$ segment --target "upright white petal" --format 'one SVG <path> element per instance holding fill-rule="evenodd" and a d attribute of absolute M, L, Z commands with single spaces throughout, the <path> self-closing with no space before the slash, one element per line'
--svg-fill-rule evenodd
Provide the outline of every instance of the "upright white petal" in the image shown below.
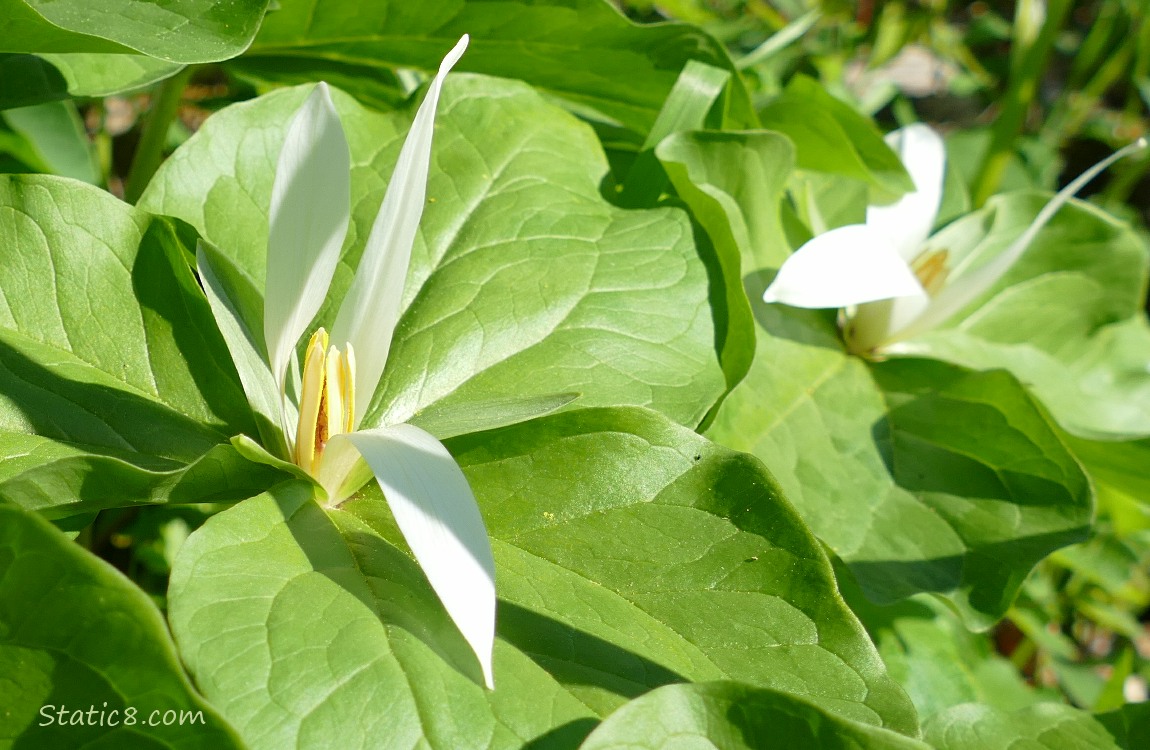
<path fill-rule="evenodd" d="M 890 340 L 908 339 L 930 330 L 940 325 L 995 284 L 1023 254 L 1035 237 L 1058 211 L 1080 190 L 1102 171 L 1119 159 L 1146 147 L 1146 139 L 1139 139 L 1091 167 L 1062 189 L 1046 204 L 1026 230 L 1008 248 L 980 267 L 952 278 L 931 301 L 922 314 L 900 330 L 893 331 Z"/>
<path fill-rule="evenodd" d="M 818 235 L 801 247 L 785 261 L 763 298 L 765 302 L 779 302 L 796 307 L 811 308 L 835 308 L 895 297 L 920 294 L 924 291 L 913 272 L 886 237 L 866 225 L 849 225 Z"/>
<path fill-rule="evenodd" d="M 337 263 L 350 218 L 350 160 L 347 142 L 327 86 L 320 82 L 294 116 L 278 159 L 271 200 L 264 307 L 264 336 L 272 371 L 282 392 L 289 362 L 298 341 L 322 304 Z"/>
<path fill-rule="evenodd" d="M 280 392 L 258 342 L 239 312 L 239 305 L 229 292 L 228 284 L 213 265 L 212 254 L 218 257 L 218 251 L 207 248 L 202 240 L 197 245 L 197 268 L 205 295 L 233 361 L 265 447 L 278 458 L 287 458 L 289 452 L 284 413 Z"/>
<path fill-rule="evenodd" d="M 946 156 L 943 141 L 935 131 L 926 125 L 916 123 L 888 134 L 885 141 L 897 153 L 912 179 L 916 189 L 888 206 L 868 206 L 866 224 L 884 235 L 897 249 L 902 258 L 909 262 L 916 256 L 929 235 L 938 214 L 941 202 Z"/>
<path fill-rule="evenodd" d="M 359 423 L 371 400 L 384 368 L 400 312 L 400 304 L 414 240 L 424 207 L 435 116 L 444 79 L 468 46 L 468 36 L 464 35 L 444 59 L 417 113 L 402 149 L 368 239 L 353 282 L 340 308 L 332 333 L 333 343 L 342 348 L 348 343 L 353 346 L 357 356 L 355 424 Z"/>
<path fill-rule="evenodd" d="M 412 425 L 403 425 L 360 431 L 336 438 L 350 440 L 370 466 L 382 488 L 400 529 L 440 600 L 479 660 L 487 687 L 493 688 L 492 663 L 495 617 L 494 561 L 485 527 L 474 497 L 462 471 L 445 447 L 432 435 Z"/>

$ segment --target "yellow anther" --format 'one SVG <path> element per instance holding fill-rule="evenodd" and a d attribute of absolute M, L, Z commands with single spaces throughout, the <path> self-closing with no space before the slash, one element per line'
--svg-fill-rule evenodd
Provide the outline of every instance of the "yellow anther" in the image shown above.
<path fill-rule="evenodd" d="M 311 337 L 305 355 L 301 386 L 299 419 L 294 456 L 296 464 L 311 474 L 316 475 L 326 445 L 332 436 L 352 431 L 354 415 L 354 357 L 349 344 L 343 353 L 334 345 L 329 345 L 329 336 L 321 327 Z"/>
<path fill-rule="evenodd" d="M 935 296 L 945 283 L 949 272 L 946 263 L 949 255 L 948 250 L 943 249 L 935 251 L 929 251 L 920 255 L 912 262 L 911 267 L 916 276 L 929 296 Z"/>

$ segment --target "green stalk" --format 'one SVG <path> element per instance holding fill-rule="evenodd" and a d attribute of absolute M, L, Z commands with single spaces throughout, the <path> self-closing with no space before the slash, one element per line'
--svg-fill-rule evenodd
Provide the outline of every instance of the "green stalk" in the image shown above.
<path fill-rule="evenodd" d="M 136 202 L 163 160 L 163 150 L 169 128 L 177 113 L 183 92 L 192 72 L 191 67 L 187 67 L 163 82 L 153 101 L 152 106 L 145 117 L 140 140 L 127 177 L 125 189 L 125 200 L 132 205 Z"/>
<path fill-rule="evenodd" d="M 1004 97 L 1001 111 L 992 131 L 991 142 L 977 173 L 972 192 L 975 207 L 981 207 L 997 191 L 1014 150 L 1014 144 L 1022 129 L 1027 111 L 1035 98 L 1049 54 L 1071 5 L 1071 0 L 1050 0 L 1046 5 L 1046 18 L 1032 43 L 1019 51 L 1011 71 L 1010 81 Z M 1036 6 L 1039 0 L 1020 3 L 1019 16 L 1023 14 L 1022 5 Z"/>

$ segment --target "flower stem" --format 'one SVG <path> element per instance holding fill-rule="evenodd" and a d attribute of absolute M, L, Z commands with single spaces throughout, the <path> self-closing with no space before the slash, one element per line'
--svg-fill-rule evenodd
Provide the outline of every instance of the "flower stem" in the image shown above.
<path fill-rule="evenodd" d="M 137 201 L 161 163 L 168 130 L 177 113 L 184 89 L 192 73 L 192 67 L 186 67 L 176 74 L 164 81 L 154 99 L 150 109 L 145 117 L 140 140 L 127 177 L 125 189 L 125 200 L 133 205 Z"/>

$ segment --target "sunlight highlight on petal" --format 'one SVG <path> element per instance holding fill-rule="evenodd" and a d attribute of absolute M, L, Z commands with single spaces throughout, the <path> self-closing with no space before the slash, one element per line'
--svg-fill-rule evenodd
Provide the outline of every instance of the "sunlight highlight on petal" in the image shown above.
<path fill-rule="evenodd" d="M 942 138 L 931 128 L 922 124 L 913 124 L 888 134 L 885 141 L 899 156 L 915 184 L 915 191 L 906 194 L 891 205 L 867 207 L 866 225 L 878 231 L 894 245 L 903 259 L 909 262 L 913 259 L 930 233 L 941 205 L 946 156 Z"/>
<path fill-rule="evenodd" d="M 802 308 L 835 308 L 895 297 L 920 294 L 924 291 L 910 268 L 886 238 L 865 225 L 852 225 L 838 228 L 817 236 L 805 244 L 786 260 L 775 279 L 763 295 L 764 302 L 778 302 Z"/>
<path fill-rule="evenodd" d="M 271 198 L 264 317 L 264 335 L 272 371 L 282 394 L 290 359 L 296 345 L 323 302 L 338 260 L 350 217 L 350 156 L 345 136 L 326 84 L 320 83 L 297 112 L 290 126 L 278 160 Z"/>
<path fill-rule="evenodd" d="M 395 327 L 399 319 L 402 294 L 410 260 L 411 251 L 424 207 L 436 110 L 444 79 L 466 49 L 469 37 L 465 34 L 444 59 L 417 113 L 399 156 L 380 209 L 369 236 L 353 282 L 341 305 L 332 333 L 333 341 L 340 347 L 350 342 L 357 354 L 356 390 L 358 397 L 353 421 L 358 424 L 369 405 L 385 366 Z"/>
<path fill-rule="evenodd" d="M 466 477 L 446 448 L 431 434 L 411 425 L 403 425 L 362 431 L 346 435 L 370 466 L 382 488 L 400 529 L 438 597 L 479 660 L 487 687 L 493 689 L 492 660 L 496 601 L 494 584 L 495 566 L 485 525 Z"/>

